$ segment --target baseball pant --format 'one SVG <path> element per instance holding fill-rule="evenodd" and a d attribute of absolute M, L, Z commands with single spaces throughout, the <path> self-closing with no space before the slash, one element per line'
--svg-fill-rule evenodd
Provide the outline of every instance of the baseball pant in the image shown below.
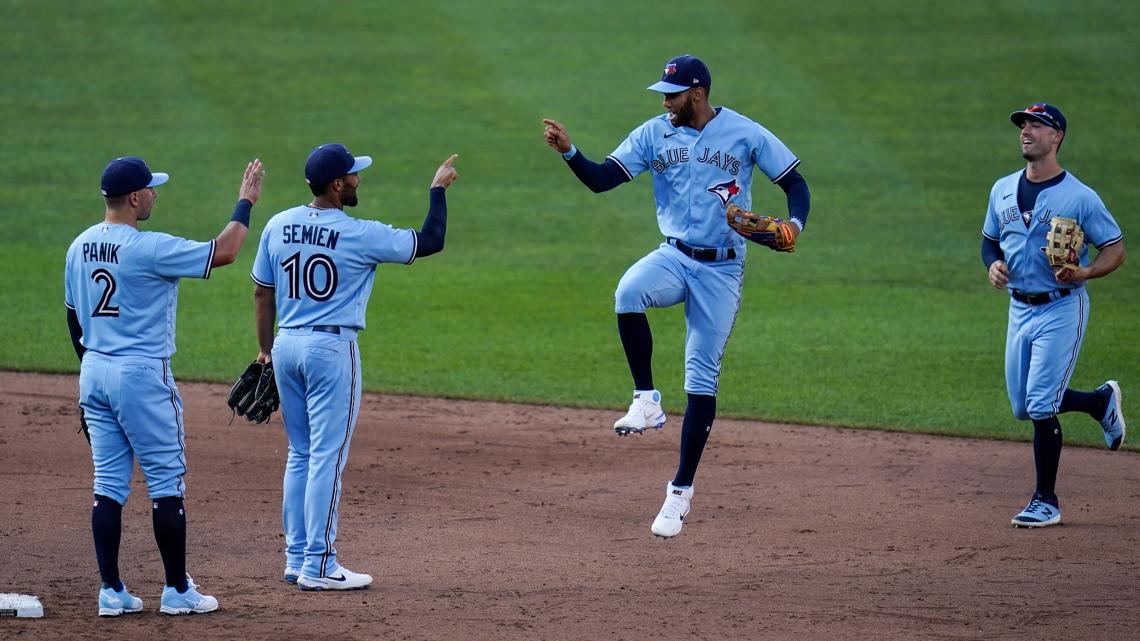
<path fill-rule="evenodd" d="M 667 243 L 663 244 L 629 268 L 620 280 L 615 295 L 616 313 L 644 313 L 648 307 L 665 308 L 684 302 L 686 323 L 685 364 L 685 392 L 692 394 L 716 396 L 722 359 L 739 309 L 742 291 L 744 266 L 743 255 L 731 260 L 703 262 L 691 258 Z"/>
<path fill-rule="evenodd" d="M 1013 414 L 1020 419 L 1044 419 L 1057 414 L 1062 398 L 1072 376 L 1083 341 L 1089 316 L 1089 298 L 1084 288 L 1079 288 L 1071 295 L 1043 305 L 1034 306 L 1011 299 L 1009 311 L 1005 357 L 1005 368 L 1007 388 Z"/>
<path fill-rule="evenodd" d="M 307 576 L 322 577 L 337 571 L 335 542 L 339 518 L 338 507 L 343 485 L 343 477 L 361 401 L 360 361 L 355 331 L 343 327 L 339 335 L 299 328 L 279 330 L 274 343 L 272 355 L 289 449 L 284 477 L 282 514 L 287 567 L 298 568 Z"/>
<path fill-rule="evenodd" d="M 94 493 L 111 498 L 124 506 L 127 502 L 133 470 L 133 461 L 137 458 L 147 483 L 149 497 L 153 499 L 185 495 L 184 476 L 187 470 L 184 442 L 183 405 L 167 359 L 132 356 L 110 356 L 88 350 L 84 355 L 80 373 L 80 404 L 89 429 L 94 470 Z"/>

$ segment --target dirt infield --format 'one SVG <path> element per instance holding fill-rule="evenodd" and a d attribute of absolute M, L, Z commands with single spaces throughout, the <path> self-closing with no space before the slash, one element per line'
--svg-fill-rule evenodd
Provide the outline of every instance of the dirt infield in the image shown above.
<path fill-rule="evenodd" d="M 697 482 L 692 514 L 679 538 L 658 540 L 647 531 L 675 464 L 680 417 L 672 417 L 664 432 L 619 440 L 611 431 L 614 412 L 368 395 L 348 463 L 338 551 L 347 566 L 376 576 L 372 589 L 353 593 L 302 593 L 281 581 L 280 486 L 286 444 L 278 417 L 269 425 L 229 424 L 222 385 L 183 384 L 189 463 L 189 567 L 197 582 L 222 602 L 219 613 L 169 618 L 157 613 L 162 572 L 139 473 L 123 517 L 122 576 L 146 604 L 145 612 L 112 620 L 95 617 L 98 578 L 89 528 L 91 467 L 87 445 L 77 433 L 77 378 L 0 372 L 0 592 L 35 593 L 44 602 L 44 619 L 0 619 L 0 639 L 184 638 L 198 641 L 294 637 L 333 639 L 875 639 L 1136 639 L 1140 608 L 1140 455 L 1072 448 L 1063 452 L 1060 491 L 1066 525 L 1037 531 L 1011 529 L 1007 523 L 1031 490 L 1032 457 L 1030 445 L 720 420 L 714 430 Z"/>

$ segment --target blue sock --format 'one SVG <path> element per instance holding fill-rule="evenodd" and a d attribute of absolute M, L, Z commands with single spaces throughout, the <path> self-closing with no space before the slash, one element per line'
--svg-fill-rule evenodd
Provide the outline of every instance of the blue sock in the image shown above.
<path fill-rule="evenodd" d="M 166 585 L 176 588 L 179 593 L 187 591 L 185 554 L 186 546 L 186 522 L 183 499 L 179 497 L 165 497 L 152 500 L 152 523 L 156 542 L 159 548 L 166 576 Z"/>
<path fill-rule="evenodd" d="M 680 447 L 680 459 L 673 485 L 679 487 L 687 487 L 691 486 L 704 449 L 710 434 L 716 411 L 716 396 L 688 394 L 688 402 L 683 423 Z"/>
<path fill-rule="evenodd" d="M 623 346 L 634 382 L 634 390 L 654 390 L 651 363 L 652 351 L 652 336 L 646 314 L 642 313 L 625 313 L 617 315 L 619 335 Z"/>
<path fill-rule="evenodd" d="M 1107 405 L 1110 395 L 1110 391 L 1104 391 L 1082 392 L 1067 388 L 1064 392 L 1058 413 L 1064 413 L 1076 411 L 1088 414 L 1098 421 L 1102 418 L 1107 410 Z"/>
<path fill-rule="evenodd" d="M 117 592 L 124 588 L 119 575 L 118 560 L 121 536 L 121 521 L 122 505 L 110 498 L 95 493 L 91 518 L 91 523 L 97 561 L 103 586 L 111 588 Z"/>
<path fill-rule="evenodd" d="M 1055 486 L 1062 446 L 1062 436 L 1061 426 L 1057 417 L 1053 416 L 1046 419 L 1034 419 L 1034 454 L 1037 479 L 1036 493 L 1056 505 L 1057 499 L 1055 492 Z"/>

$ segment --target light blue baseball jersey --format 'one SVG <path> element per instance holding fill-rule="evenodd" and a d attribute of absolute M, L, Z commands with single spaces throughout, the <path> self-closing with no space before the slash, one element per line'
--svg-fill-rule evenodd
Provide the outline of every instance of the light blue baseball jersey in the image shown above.
<path fill-rule="evenodd" d="M 1097 194 L 1068 172 L 1059 184 L 1040 191 L 1032 212 L 1020 212 L 1017 201 L 1018 183 L 1025 170 L 1000 178 L 991 189 L 983 231 L 984 236 L 999 243 L 1010 272 L 1009 288 L 1028 293 L 1041 293 L 1063 288 L 1071 289 L 1083 286 L 1083 282 L 1059 283 L 1055 278 L 1046 256 L 1041 250 L 1046 246 L 1046 235 L 1053 217 L 1075 218 L 1084 232 L 1086 243 L 1080 253 L 1080 265 L 1088 266 L 1088 243 L 1100 248 L 1122 240 L 1122 230 Z"/>
<path fill-rule="evenodd" d="M 746 240 L 728 226 L 723 210 L 730 201 L 747 210 L 751 210 L 751 188 L 754 166 L 775 182 L 795 168 L 799 161 L 783 142 L 761 125 L 726 107 L 717 107 L 715 117 L 700 131 L 686 126 L 674 127 L 666 113 L 653 118 L 631 132 L 610 156 L 631 179 L 648 170 L 652 172 L 658 222 L 662 234 L 696 247 L 742 247 Z"/>
<path fill-rule="evenodd" d="M 65 305 L 75 310 L 82 329 L 82 343 L 87 349 L 107 355 L 167 358 L 174 355 L 179 278 L 209 278 L 215 247 L 215 241 L 202 242 L 187 240 L 162 233 L 141 231 L 129 225 L 100 223 L 81 233 L 71 245 L 66 256 L 65 285 Z"/>
<path fill-rule="evenodd" d="M 373 285 L 376 264 L 387 262 L 410 264 L 415 260 L 417 237 L 415 230 L 394 228 L 384 223 L 353 218 L 339 210 L 300 206 L 279 213 L 269 220 L 262 234 L 251 277 L 259 285 L 276 289 L 277 326 L 284 328 L 330 325 L 364 329 L 366 309 Z"/>

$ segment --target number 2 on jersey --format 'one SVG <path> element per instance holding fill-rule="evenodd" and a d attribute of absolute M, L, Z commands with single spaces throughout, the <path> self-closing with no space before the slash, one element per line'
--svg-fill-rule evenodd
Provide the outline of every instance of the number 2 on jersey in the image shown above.
<path fill-rule="evenodd" d="M 102 296 L 96 305 L 91 315 L 93 317 L 118 317 L 120 313 L 119 307 L 111 305 L 111 299 L 117 290 L 117 284 L 112 274 L 105 269 L 100 268 L 92 272 L 91 277 L 97 284 L 101 284 L 104 288 Z"/>
<path fill-rule="evenodd" d="M 322 254 L 315 254 L 311 256 L 301 266 L 301 253 L 296 252 L 280 264 L 288 274 L 289 290 L 289 299 L 299 299 L 302 286 L 306 295 L 314 300 L 321 302 L 329 300 L 335 293 L 338 280 L 336 265 L 329 256 Z M 318 285 L 316 275 L 318 270 L 323 271 L 324 281 L 323 286 Z"/>

